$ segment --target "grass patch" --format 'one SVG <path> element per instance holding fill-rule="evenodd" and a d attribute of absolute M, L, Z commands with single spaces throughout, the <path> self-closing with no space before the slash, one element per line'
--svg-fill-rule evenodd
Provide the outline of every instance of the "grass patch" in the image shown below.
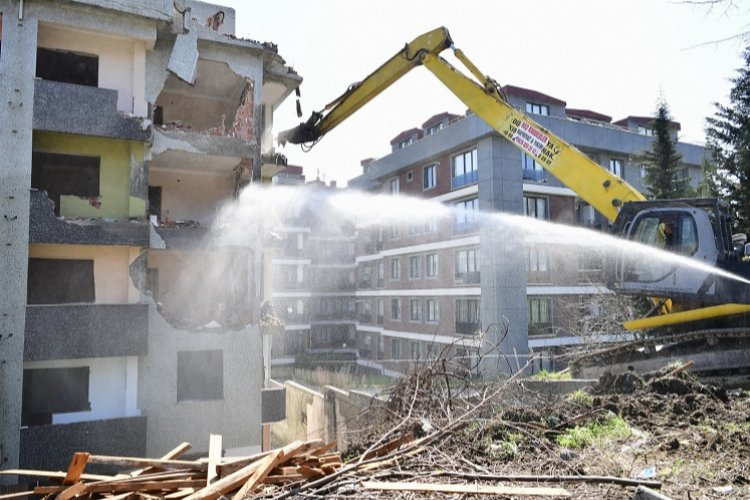
<path fill-rule="evenodd" d="M 556 438 L 557 443 L 563 447 L 571 449 L 578 449 L 597 444 L 601 444 L 612 441 L 625 438 L 631 435 L 631 430 L 623 418 L 610 413 L 604 421 L 598 422 L 591 422 L 583 426 L 575 426 Z"/>
<path fill-rule="evenodd" d="M 572 380 L 572 376 L 569 370 L 565 370 L 560 372 L 551 372 L 543 369 L 532 376 L 532 380 L 545 381 L 551 381 Z"/>
<path fill-rule="evenodd" d="M 588 408 L 592 408 L 594 402 L 592 396 L 581 389 L 577 390 L 577 391 L 570 393 L 567 397 L 568 400 L 577 405 Z"/>

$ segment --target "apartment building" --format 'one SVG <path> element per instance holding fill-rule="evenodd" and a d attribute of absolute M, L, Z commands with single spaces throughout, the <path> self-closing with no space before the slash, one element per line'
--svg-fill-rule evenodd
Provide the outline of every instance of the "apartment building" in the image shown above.
<path fill-rule="evenodd" d="M 272 306 L 276 315 L 284 321 L 284 329 L 273 338 L 273 356 L 275 364 L 294 363 L 306 357 L 353 362 L 359 357 L 356 344 L 356 323 L 370 317 L 365 313 L 357 311 L 355 297 L 357 264 L 354 259 L 358 237 L 352 220 L 330 212 L 326 207 L 326 199 L 339 191 L 334 182 L 327 186 L 321 180 L 303 184 L 304 178 L 295 172 L 297 167 L 289 167 L 274 178 L 276 184 L 298 185 L 294 195 L 300 203 L 290 209 L 272 230 L 277 239 L 266 247 L 264 277 L 267 277 L 263 295 Z"/>
<path fill-rule="evenodd" d="M 582 342 L 580 324 L 585 315 L 605 313 L 592 305 L 591 297 L 608 292 L 601 286 L 602 254 L 596 251 L 570 253 L 558 239 L 553 242 L 540 233 L 528 234 L 479 219 L 477 212 L 507 212 L 564 224 L 606 227 L 604 218 L 475 115 L 457 116 L 442 112 L 418 127 L 400 133 L 391 142 L 392 152 L 383 158 L 363 161 L 363 174 L 349 182 L 349 187 L 375 193 L 403 194 L 436 200 L 455 208 L 455 215 L 437 220 L 426 219 L 360 229 L 362 243 L 357 252 L 358 275 L 357 304 L 365 311 L 377 311 L 378 321 L 358 321 L 357 344 L 360 354 L 386 367 L 404 367 L 407 363 L 398 360 L 414 360 L 449 346 L 467 358 L 467 366 L 474 366 L 477 354 L 482 355 L 483 369 L 490 372 L 522 365 L 529 351 L 547 351 Z M 594 111 L 568 108 L 563 100 L 529 89 L 507 85 L 504 89 L 511 103 L 640 190 L 645 172 L 632 156 L 647 149 L 652 139 L 647 117 L 631 116 L 613 123 L 611 117 Z M 685 164 L 684 175 L 697 185 L 704 148 L 681 142 L 677 145 Z M 675 135 L 679 130 L 679 123 L 671 125 Z"/>
<path fill-rule="evenodd" d="M 0 329 L 0 449 L 2 468 L 60 469 L 66 467 L 72 452 L 159 456 L 181 442 L 190 441 L 198 453 L 207 449 L 209 433 L 221 433 L 227 454 L 261 447 L 261 423 L 284 417 L 262 407 L 262 398 L 274 398 L 273 391 L 265 391 L 259 322 L 260 252 L 257 243 L 228 241 L 217 228 L 222 206 L 232 201 L 244 186 L 282 170 L 269 142 L 274 108 L 299 85 L 301 78 L 285 64 L 274 45 L 235 37 L 235 12 L 227 7 L 189 0 L 77 0 L 62 2 L 48 0 L 0 1 L 0 146 L 0 206 L 4 215 L 0 229 L 1 310 Z"/>

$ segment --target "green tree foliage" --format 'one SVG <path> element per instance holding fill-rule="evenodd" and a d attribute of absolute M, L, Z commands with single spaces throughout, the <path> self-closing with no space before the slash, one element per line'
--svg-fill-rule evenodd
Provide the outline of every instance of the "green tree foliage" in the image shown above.
<path fill-rule="evenodd" d="M 672 199 L 692 196 L 694 193 L 689 183 L 689 179 L 683 177 L 682 155 L 678 152 L 676 147 L 677 141 L 670 133 L 672 122 L 668 107 L 665 101 L 661 100 L 658 104 L 656 114 L 649 127 L 653 130 L 654 139 L 649 150 L 642 153 L 637 160 L 645 167 L 646 173 L 643 181 L 651 198 L 660 199 Z"/>
<path fill-rule="evenodd" d="M 716 111 L 715 116 L 707 118 L 708 125 L 707 132 L 708 145 L 711 151 L 713 163 L 716 165 L 718 186 L 723 196 L 731 205 L 735 222 L 735 230 L 750 233 L 750 46 L 743 55 L 745 65 L 731 81 L 734 85 L 729 96 L 730 103 L 726 106 L 715 102 Z"/>

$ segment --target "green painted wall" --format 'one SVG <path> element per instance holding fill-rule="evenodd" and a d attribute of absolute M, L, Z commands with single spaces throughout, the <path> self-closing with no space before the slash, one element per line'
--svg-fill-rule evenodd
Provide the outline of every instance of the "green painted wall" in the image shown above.
<path fill-rule="evenodd" d="M 38 151 L 89 156 L 98 156 L 100 160 L 100 186 L 98 204 L 73 196 L 61 196 L 60 215 L 68 217 L 98 218 L 103 217 L 122 219 L 132 217 L 144 217 L 146 203 L 130 196 L 130 181 L 131 163 L 143 161 L 144 145 L 138 142 L 56 133 L 35 132 L 33 138 L 33 150 Z"/>

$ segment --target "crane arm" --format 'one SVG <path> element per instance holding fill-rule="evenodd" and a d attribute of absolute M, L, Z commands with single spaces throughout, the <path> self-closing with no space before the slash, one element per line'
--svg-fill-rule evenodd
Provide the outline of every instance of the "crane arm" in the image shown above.
<path fill-rule="evenodd" d="M 296 144 L 313 143 L 415 67 L 423 65 L 430 71 L 470 109 L 522 151 L 531 156 L 544 168 L 611 221 L 615 219 L 621 206 L 626 202 L 645 200 L 644 196 L 625 181 L 602 167 L 576 148 L 559 138 L 515 108 L 505 99 L 502 90 L 491 78 L 484 76 L 472 62 L 459 50 L 455 50 L 455 55 L 481 84 L 459 71 L 439 55 L 445 48 L 454 48 L 448 29 L 442 27 L 419 36 L 361 82 L 354 85 L 320 112 L 314 112 L 308 121 L 293 129 L 279 134 L 279 143 L 290 142 Z"/>

